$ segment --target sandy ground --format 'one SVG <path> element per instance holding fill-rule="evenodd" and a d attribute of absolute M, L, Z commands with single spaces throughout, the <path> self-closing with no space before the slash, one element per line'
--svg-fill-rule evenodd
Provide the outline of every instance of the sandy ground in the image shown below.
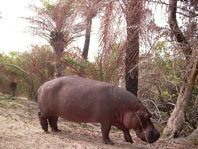
<path fill-rule="evenodd" d="M 112 129 L 110 133 L 110 139 L 116 144 L 112 145 L 104 145 L 101 140 L 101 136 L 100 127 L 98 124 L 89 124 L 85 125 L 69 122 L 59 119 L 58 126 L 62 131 L 57 133 L 53 132 L 47 133 L 43 132 L 40 126 L 37 114 L 37 104 L 33 102 L 29 101 L 25 99 L 19 99 L 15 100 L 0 98 L 0 149 L 158 149 L 190 149 L 194 147 L 190 146 L 186 146 L 171 143 L 171 141 L 167 141 L 160 139 L 156 142 L 152 144 L 148 144 L 143 142 L 131 131 L 132 136 L 135 144 L 126 143 L 123 138 L 122 133 L 116 129 Z"/>

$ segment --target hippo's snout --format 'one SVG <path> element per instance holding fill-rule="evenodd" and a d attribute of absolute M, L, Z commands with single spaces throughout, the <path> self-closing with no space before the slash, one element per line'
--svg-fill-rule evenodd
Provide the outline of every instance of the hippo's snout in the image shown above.
<path fill-rule="evenodd" d="M 145 128 L 137 130 L 136 131 L 137 136 L 143 141 L 145 142 L 152 143 L 153 143 L 159 139 L 160 135 L 160 134 L 155 127 L 151 124 L 150 127 Z"/>
<path fill-rule="evenodd" d="M 160 135 L 160 133 L 155 129 L 156 130 L 151 130 L 148 135 L 148 137 L 146 141 L 148 141 L 148 143 L 153 143 L 159 139 Z"/>

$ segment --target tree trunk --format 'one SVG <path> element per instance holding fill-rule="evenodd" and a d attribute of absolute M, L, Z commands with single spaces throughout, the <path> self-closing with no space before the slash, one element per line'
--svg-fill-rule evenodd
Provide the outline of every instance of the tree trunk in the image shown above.
<path fill-rule="evenodd" d="M 197 76 L 198 70 L 198 61 L 193 61 L 192 56 L 192 50 L 189 43 L 188 42 L 180 29 L 179 30 L 178 24 L 176 18 L 177 4 L 177 0 L 169 0 L 169 1 L 168 22 L 171 29 L 171 30 L 184 53 L 186 57 L 186 64 L 187 62 L 186 71 L 187 69 L 185 76 L 183 80 L 183 83 L 178 96 L 176 104 L 172 113 L 171 114 L 170 119 L 169 117 L 167 125 L 165 128 L 163 132 L 164 135 L 172 137 L 178 137 L 180 131 L 181 131 L 183 123 L 185 119 L 185 112 L 187 108 L 189 102 L 191 98 L 193 87 Z"/>
<path fill-rule="evenodd" d="M 94 17 L 91 16 L 89 17 L 87 17 L 86 31 L 85 40 L 83 51 L 82 56 L 84 59 L 87 59 L 88 55 L 90 40 L 91 33 L 92 19 Z"/>
<path fill-rule="evenodd" d="M 13 82 L 10 83 L 11 95 L 13 97 L 17 96 L 16 95 L 17 83 Z"/>
<path fill-rule="evenodd" d="M 183 123 L 185 120 L 185 112 L 188 106 L 188 104 L 191 98 L 193 88 L 198 72 L 198 61 L 196 61 L 190 65 L 193 67 L 190 69 L 186 75 L 188 77 L 185 77 L 181 88 L 180 91 L 175 107 L 168 121 L 167 125 L 164 130 L 163 133 L 164 135 L 172 137 L 178 137 L 180 131 L 181 131 Z"/>
<path fill-rule="evenodd" d="M 56 52 L 56 56 L 55 69 L 55 78 L 61 77 L 62 75 L 62 64 L 60 60 L 62 52 L 58 51 L 60 52 Z"/>
<path fill-rule="evenodd" d="M 178 25 L 176 17 L 177 7 L 177 0 L 169 0 L 169 4 L 168 17 L 168 22 L 171 29 L 171 31 L 174 35 L 177 41 L 180 45 L 181 48 L 183 52 L 186 57 L 186 60 L 189 60 L 190 56 L 191 58 L 192 53 L 192 49 L 191 49 L 189 44 L 187 40 L 180 29 Z"/>
<path fill-rule="evenodd" d="M 50 43 L 54 50 L 56 58 L 55 67 L 55 78 L 63 76 L 62 75 L 62 68 L 61 57 L 63 52 L 66 45 L 66 43 L 64 39 L 64 34 L 62 32 L 52 31 L 50 34 L 51 40 L 50 38 Z"/>
<path fill-rule="evenodd" d="M 56 63 L 55 66 L 55 78 L 61 77 L 62 75 L 62 64 L 60 63 Z"/>
<path fill-rule="evenodd" d="M 126 9 L 125 11 L 127 27 L 127 38 L 126 49 L 126 53 L 125 66 L 126 64 L 125 71 L 125 75 L 126 89 L 132 93 L 137 96 L 138 94 L 138 66 L 137 66 L 139 58 L 139 40 L 140 24 L 142 9 L 142 2 L 140 1 L 132 0 L 130 1 L 125 1 L 125 5 Z"/>

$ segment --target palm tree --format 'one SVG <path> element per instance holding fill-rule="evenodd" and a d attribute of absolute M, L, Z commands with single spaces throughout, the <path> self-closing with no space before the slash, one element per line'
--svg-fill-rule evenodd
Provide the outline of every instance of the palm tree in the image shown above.
<path fill-rule="evenodd" d="M 60 0 L 56 3 L 52 4 L 48 2 L 50 1 L 45 0 L 41 0 L 43 7 L 37 7 L 34 5 L 30 7 L 37 13 L 37 15 L 32 17 L 27 18 L 25 19 L 29 20 L 32 25 L 30 27 L 34 34 L 35 34 L 46 39 L 50 44 L 53 48 L 54 52 L 56 56 L 55 73 L 55 77 L 59 77 L 62 76 L 62 65 L 60 61 L 60 59 L 62 55 L 65 48 L 76 38 L 81 36 L 80 34 L 83 29 L 83 25 L 80 23 L 76 23 L 77 14 L 76 9 L 78 5 L 78 2 L 74 0 Z"/>
<path fill-rule="evenodd" d="M 102 10 L 105 13 L 101 15 L 101 29 L 100 27 L 101 38 L 100 38 L 102 50 L 105 50 L 104 55 L 105 59 L 101 59 L 102 61 L 106 61 L 107 56 L 110 51 L 111 51 L 113 46 L 112 46 L 125 32 L 124 32 L 122 28 L 122 32 L 119 32 L 120 27 L 115 30 L 116 26 L 125 26 L 122 24 L 123 14 L 125 15 L 126 25 L 126 45 L 124 49 L 125 49 L 125 75 L 126 89 L 132 93 L 137 96 L 138 88 L 138 71 L 139 49 L 139 39 L 140 27 L 141 19 L 143 11 L 143 3 L 141 0 L 135 1 L 137 0 L 124 0 L 120 1 L 118 0 L 106 1 L 100 0 Z M 124 41 L 119 41 L 122 42 Z"/>
<path fill-rule="evenodd" d="M 85 34 L 85 38 L 84 47 L 82 53 L 82 57 L 85 59 L 87 59 L 89 50 L 90 38 L 91 34 L 92 22 L 93 19 L 97 14 L 100 8 L 100 0 L 82 0 L 81 2 L 81 6 L 80 8 L 82 9 L 80 9 L 82 13 L 82 17 L 85 18 L 86 28 Z"/>
<path fill-rule="evenodd" d="M 138 69 L 139 53 L 139 38 L 140 26 L 142 11 L 143 6 L 142 5 L 142 1 L 137 0 L 133 0 L 127 1 L 129 0 L 123 0 L 125 8 L 124 11 L 126 19 L 127 29 L 127 37 L 126 50 L 125 69 L 125 73 L 126 89 L 132 93 L 137 96 L 138 88 Z"/>

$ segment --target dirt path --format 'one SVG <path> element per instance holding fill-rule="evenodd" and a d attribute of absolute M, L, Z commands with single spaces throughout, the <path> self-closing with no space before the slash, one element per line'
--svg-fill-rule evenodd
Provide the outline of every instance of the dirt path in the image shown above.
<path fill-rule="evenodd" d="M 124 142 L 123 137 L 121 132 L 115 129 L 111 130 L 110 137 L 115 144 L 113 145 L 104 145 L 101 140 L 100 126 L 91 124 L 84 125 L 87 127 L 83 129 L 82 125 L 70 122 L 67 122 L 61 119 L 60 119 L 58 124 L 62 132 L 56 133 L 52 132 L 48 133 L 44 133 L 41 128 L 38 120 L 37 113 L 37 105 L 33 102 L 23 99 L 12 100 L 8 99 L 0 99 L 0 149 L 153 149 L 157 148 L 164 149 L 186 149 L 191 148 L 179 145 L 179 146 L 163 140 L 161 139 L 155 143 L 150 145 L 143 142 L 137 138 L 135 134 L 132 133 L 134 144 Z"/>

